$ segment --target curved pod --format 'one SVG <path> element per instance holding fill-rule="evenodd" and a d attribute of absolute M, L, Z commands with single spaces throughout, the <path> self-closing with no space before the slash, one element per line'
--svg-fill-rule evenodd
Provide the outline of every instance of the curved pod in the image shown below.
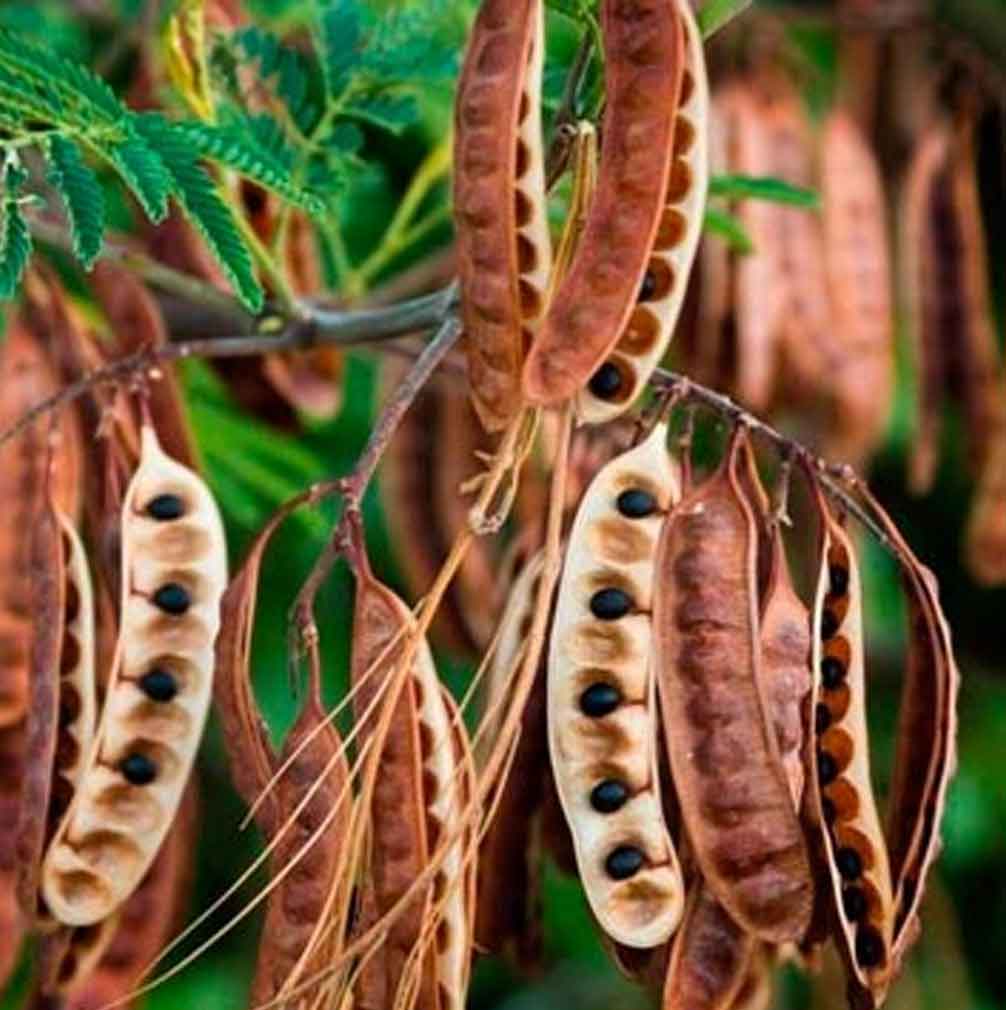
<path fill-rule="evenodd" d="M 226 544 L 219 514 L 207 486 L 192 472 L 163 453 L 152 427 L 143 427 L 141 461 L 125 496 L 122 515 L 123 592 L 117 666 L 108 690 L 98 735 L 71 808 L 47 851 L 42 878 L 43 897 L 56 919 L 68 925 L 92 925 L 119 907 L 137 887 L 155 857 L 177 811 L 195 756 L 210 703 L 220 600 L 226 586 Z"/>
<path fill-rule="evenodd" d="M 602 367 L 616 370 L 620 380 L 616 392 L 609 400 L 584 387 L 577 396 L 577 416 L 589 423 L 602 423 L 619 415 L 636 400 L 667 349 L 684 304 L 690 274 L 701 234 L 709 178 L 709 90 L 701 32 L 688 1 L 677 0 L 676 5 L 685 33 L 685 66 L 673 131 L 673 151 L 665 203 L 649 261 L 635 306 L 613 354 Z"/>
<path fill-rule="evenodd" d="M 525 397 L 534 405 L 556 405 L 574 396 L 589 379 L 594 394 L 606 393 L 618 381 L 603 363 L 629 321 L 651 255 L 667 198 L 675 120 L 683 73 L 683 28 L 677 5 L 671 0 L 605 0 L 600 11 L 605 45 L 606 99 L 604 137 L 596 189 L 576 256 L 551 301 L 524 368 L 523 385 Z"/>
<path fill-rule="evenodd" d="M 671 768 L 689 838 L 709 889 L 739 926 L 770 943 L 799 940 L 806 931 L 811 913 L 813 886 L 808 856 L 780 757 L 761 669 L 756 562 L 758 550 L 757 527 L 737 472 L 746 451 L 746 436 L 739 430 L 719 471 L 682 501 L 665 526 L 657 559 L 655 603 L 656 677 Z"/>
<path fill-rule="evenodd" d="M 545 290 L 551 266 L 551 245 L 547 222 L 540 104 L 544 48 L 544 15 L 541 0 L 484 0 L 475 21 L 458 89 L 455 113 L 455 170 L 454 199 L 463 323 L 466 336 L 469 376 L 476 411 L 487 430 L 503 429 L 521 406 L 520 373 L 524 357 L 544 307 Z"/>
<path fill-rule="evenodd" d="M 665 941 L 677 927 L 684 905 L 683 883 L 675 849 L 663 817 L 657 768 L 656 709 L 651 663 L 651 607 L 654 579 L 653 559 L 664 515 L 681 494 L 677 469 L 666 448 L 667 425 L 661 423 L 643 443 L 607 464 L 592 481 L 573 523 L 559 590 L 548 659 L 548 712 L 550 753 L 557 789 L 572 834 L 579 871 L 591 908 L 607 935 L 630 947 L 653 947 Z"/>
<path fill-rule="evenodd" d="M 809 789 L 832 884 L 835 912 L 840 927 L 843 953 L 858 983 L 880 1003 L 890 981 L 893 904 L 888 856 L 871 786 L 865 706 L 864 658 L 860 574 L 851 540 L 821 499 L 822 533 L 821 557 L 812 622 L 812 684 L 811 699 L 814 734 L 808 757 L 814 786 Z"/>

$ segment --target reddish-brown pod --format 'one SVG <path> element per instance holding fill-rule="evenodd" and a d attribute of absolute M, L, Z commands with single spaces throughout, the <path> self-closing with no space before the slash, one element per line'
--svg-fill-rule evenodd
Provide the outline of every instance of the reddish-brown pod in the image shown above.
<path fill-rule="evenodd" d="M 969 571 L 975 580 L 986 586 L 998 586 L 1006 583 L 1006 424 L 996 432 L 973 502 L 967 528 L 966 560 Z"/>
<path fill-rule="evenodd" d="M 16 833 L 24 757 L 24 734 L 23 723 L 0 729 L 0 992 L 4 988 L 16 965 L 26 925 L 16 895 Z"/>
<path fill-rule="evenodd" d="M 483 425 L 491 431 L 503 428 L 521 407 L 520 370 L 542 313 L 552 256 L 546 213 L 543 147 L 540 112 L 542 71 L 544 56 L 543 5 L 541 0 L 484 0 L 475 19 L 457 93 L 455 112 L 454 203 L 463 321 L 473 402 Z"/>
<path fill-rule="evenodd" d="M 657 557 L 654 606 L 656 673 L 667 750 L 685 826 L 707 886 L 737 924 L 758 937 L 774 943 L 800 940 L 809 925 L 814 885 L 801 827 L 794 810 L 763 684 L 757 584 L 758 529 L 739 476 L 747 435 L 739 429 L 718 472 L 688 495 L 672 513 L 664 528 Z"/>
<path fill-rule="evenodd" d="M 573 263 L 556 290 L 524 366 L 523 393 L 532 404 L 552 405 L 564 402 L 587 384 L 590 392 L 604 401 L 621 403 L 634 392 L 632 382 L 622 377 L 614 363 L 605 361 L 627 324 L 636 305 L 666 205 L 674 141 L 674 132 L 684 67 L 684 27 L 674 0 L 604 0 L 600 8 L 605 52 L 606 104 L 602 148 L 596 189 Z"/>

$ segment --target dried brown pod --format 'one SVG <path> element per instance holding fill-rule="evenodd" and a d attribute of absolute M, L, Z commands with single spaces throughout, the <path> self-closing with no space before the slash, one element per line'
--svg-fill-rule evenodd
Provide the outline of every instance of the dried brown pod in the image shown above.
<path fill-rule="evenodd" d="M 454 199 L 460 283 L 470 385 L 477 414 L 488 431 L 504 428 L 521 406 L 520 371 L 542 314 L 551 262 L 551 245 L 547 221 L 540 105 L 545 42 L 542 0 L 483 0 L 474 24 L 458 88 L 455 115 L 455 146 Z"/>
<path fill-rule="evenodd" d="M 984 586 L 998 586 L 1006 583 L 1006 424 L 995 435 L 971 508 L 966 535 L 966 563 L 973 578 Z"/>
<path fill-rule="evenodd" d="M 16 966 L 27 923 L 22 915 L 16 893 L 17 862 L 16 849 L 16 829 L 18 818 L 24 761 L 24 733 L 23 722 L 12 726 L 0 728 L 0 992 L 4 989 Z"/>
<path fill-rule="evenodd" d="M 882 440 L 894 400 L 894 335 L 892 277 L 884 186 L 876 157 L 851 116 L 840 107 L 830 113 L 823 128 L 821 156 L 822 215 L 827 275 L 831 291 L 833 331 L 841 336 L 841 355 L 830 381 L 835 414 L 828 436 L 828 454 L 861 466 Z"/>
<path fill-rule="evenodd" d="M 657 560 L 654 610 L 657 680 L 667 749 L 685 826 L 707 886 L 737 923 L 756 936 L 774 943 L 798 940 L 805 933 L 811 914 L 813 883 L 802 832 L 790 796 L 761 671 L 757 579 L 758 530 L 738 473 L 747 436 L 739 429 L 718 472 L 690 493 L 673 512 L 664 528 Z"/>
<path fill-rule="evenodd" d="M 549 742 L 553 773 L 575 846 L 579 873 L 592 910 L 603 930 L 616 941 L 630 947 L 654 947 L 668 939 L 678 925 L 684 905 L 683 883 L 675 849 L 662 813 L 654 727 L 657 715 L 651 656 L 651 611 L 655 588 L 653 560 L 663 518 L 680 495 L 679 475 L 666 447 L 667 425 L 660 422 L 642 444 L 621 455 L 600 470 L 586 492 L 569 535 L 548 655 L 548 702 Z"/>
<path fill-rule="evenodd" d="M 605 360 L 624 331 L 638 299 L 666 206 L 674 145 L 674 131 L 684 69 L 684 27 L 678 6 L 673 0 L 638 0 L 630 5 L 617 0 L 604 0 L 600 10 L 605 49 L 606 103 L 603 144 L 596 189 L 574 260 L 555 292 L 524 366 L 523 393 L 532 404 L 553 405 L 567 400 L 587 384 L 591 393 L 609 403 L 623 403 L 634 390 L 630 379 L 621 375 L 615 362 Z"/>
<path fill-rule="evenodd" d="M 141 462 L 127 490 L 122 513 L 122 593 L 119 664 L 109 685 L 98 733 L 71 807 L 47 850 L 42 873 L 42 897 L 55 918 L 66 925 L 87 926 L 105 919 L 130 896 L 151 864 L 177 810 L 198 747 L 212 692 L 213 648 L 219 625 L 219 603 L 226 584 L 226 545 L 220 516 L 208 488 L 194 473 L 164 454 L 151 427 L 144 427 Z"/>
<path fill-rule="evenodd" d="M 812 618 L 812 683 L 810 713 L 814 728 L 807 745 L 809 787 L 805 792 L 826 865 L 839 946 L 854 984 L 879 1005 L 887 991 L 893 966 L 892 943 L 894 908 L 887 848 L 880 824 L 871 783 L 866 715 L 862 613 L 862 590 L 859 568 L 851 538 L 834 516 L 818 488 L 816 492 L 821 524 L 820 562 Z"/>
<path fill-rule="evenodd" d="M 637 302 L 606 366 L 616 369 L 626 388 L 613 398 L 600 397 L 590 388 L 581 389 L 577 396 L 577 414 L 583 420 L 593 423 L 608 421 L 633 405 L 663 356 L 672 337 L 685 301 L 688 281 L 702 229 L 709 175 L 708 150 L 709 91 L 701 32 L 687 0 L 676 0 L 674 5 L 684 30 L 684 69 L 673 129 L 673 152 L 665 204 L 651 254 L 638 295 Z"/>
<path fill-rule="evenodd" d="M 757 944 L 747 966 L 747 970 L 741 985 L 729 1006 L 729 1010 L 769 1010 L 773 1003 L 773 971 L 775 966 L 769 946 L 762 944 Z"/>

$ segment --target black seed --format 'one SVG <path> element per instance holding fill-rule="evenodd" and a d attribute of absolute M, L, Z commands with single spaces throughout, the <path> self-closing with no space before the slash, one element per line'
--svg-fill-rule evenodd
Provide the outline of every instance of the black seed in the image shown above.
<path fill-rule="evenodd" d="M 831 565 L 829 568 L 830 594 L 838 596 L 844 596 L 848 590 L 849 580 L 849 572 L 846 568 L 836 565 Z"/>
<path fill-rule="evenodd" d="M 826 786 L 835 780 L 838 774 L 838 767 L 834 758 L 828 753 L 824 751 L 818 751 L 817 759 L 818 763 L 818 779 L 821 786 Z"/>
<path fill-rule="evenodd" d="M 832 719 L 831 713 L 826 704 L 818 703 L 815 710 L 815 727 L 818 734 L 822 733 L 830 726 Z"/>
<path fill-rule="evenodd" d="M 592 394 L 603 400 L 614 398 L 620 391 L 622 386 L 622 377 L 617 367 L 610 362 L 604 362 L 589 380 L 589 388 Z"/>
<path fill-rule="evenodd" d="M 654 496 L 648 492 L 641 489 L 629 489 L 619 495 L 616 503 L 619 512 L 624 516 L 632 519 L 645 518 L 657 511 L 658 505 Z"/>
<path fill-rule="evenodd" d="M 833 690 L 840 686 L 846 675 L 846 670 L 841 661 L 834 657 L 829 656 L 824 658 L 821 663 L 821 673 L 823 686 L 828 690 Z"/>
<path fill-rule="evenodd" d="M 155 497 L 148 504 L 146 510 L 149 516 L 159 521 L 171 521 L 182 517 L 185 513 L 185 504 L 180 496 L 172 494 L 163 494 Z"/>
<path fill-rule="evenodd" d="M 592 614 L 600 620 L 616 620 L 628 615 L 633 605 L 632 598 L 622 590 L 612 587 L 599 590 L 591 597 L 589 606 Z"/>
<path fill-rule="evenodd" d="M 580 709 L 586 715 L 593 718 L 600 718 L 609 714 L 617 708 L 622 699 L 621 693 L 617 687 L 607 683 L 600 682 L 593 684 L 584 691 L 580 699 Z"/>
<path fill-rule="evenodd" d="M 141 786 L 149 784 L 156 778 L 157 772 L 156 765 L 145 755 L 138 753 L 134 753 L 129 755 L 120 762 L 119 768 L 124 777 L 133 785 Z"/>
<path fill-rule="evenodd" d="M 878 931 L 868 926 L 861 926 L 857 933 L 855 947 L 857 961 L 863 968 L 871 968 L 881 964 L 884 958 L 884 945 L 883 940 Z"/>
<path fill-rule="evenodd" d="M 629 798 L 629 790 L 626 784 L 615 779 L 609 779 L 601 782 L 592 789 L 590 796 L 590 801 L 593 808 L 601 813 L 613 813 L 622 807 Z"/>
<path fill-rule="evenodd" d="M 846 917 L 852 921 L 860 921 L 865 917 L 868 909 L 867 900 L 864 891 L 857 887 L 848 887 L 843 889 L 842 896 L 843 907 Z"/>
<path fill-rule="evenodd" d="M 176 583 L 167 583 L 155 592 L 153 598 L 154 603 L 162 610 L 173 615 L 182 615 L 188 610 L 191 604 L 191 599 L 187 590 L 182 586 Z"/>
<path fill-rule="evenodd" d="M 863 869 L 862 859 L 857 851 L 850 847 L 841 847 L 835 854 L 835 862 L 840 875 L 847 880 L 856 880 L 862 875 Z"/>
<path fill-rule="evenodd" d="M 142 691 L 152 700 L 158 702 L 169 702 L 174 699 L 178 692 L 178 684 L 175 676 L 170 672 L 159 667 L 154 667 L 139 680 L 139 685 Z"/>
<path fill-rule="evenodd" d="M 837 633 L 839 626 L 839 620 L 832 611 L 825 609 L 822 614 L 821 625 L 821 636 L 822 640 L 827 640 L 833 637 Z"/>
<path fill-rule="evenodd" d="M 650 270 L 647 270 L 641 284 L 638 296 L 638 301 L 642 302 L 650 300 L 654 295 L 656 288 L 656 278 Z"/>
<path fill-rule="evenodd" d="M 616 880 L 626 880 L 637 874 L 643 865 L 644 856 L 641 850 L 633 846 L 624 845 L 616 848 L 610 853 L 605 861 L 605 868 L 609 876 Z"/>
<path fill-rule="evenodd" d="M 826 823 L 830 824 L 833 823 L 837 816 L 837 810 L 832 800 L 827 797 L 821 797 L 821 803 L 822 815 Z"/>

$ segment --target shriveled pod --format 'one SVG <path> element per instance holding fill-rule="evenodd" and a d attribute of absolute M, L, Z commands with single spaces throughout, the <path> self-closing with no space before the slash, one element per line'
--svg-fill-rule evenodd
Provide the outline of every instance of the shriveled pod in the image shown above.
<path fill-rule="evenodd" d="M 888 854 L 875 803 L 870 774 L 865 698 L 862 592 L 859 569 L 851 539 L 820 496 L 821 535 L 820 562 L 812 619 L 812 671 L 811 710 L 814 731 L 807 750 L 810 782 L 807 792 L 810 808 L 818 826 L 831 887 L 841 949 L 855 981 L 878 1003 L 882 1000 L 891 977 L 894 910 Z"/>
<path fill-rule="evenodd" d="M 667 349 L 684 305 L 688 279 L 701 235 L 709 176 L 708 141 L 709 91 L 701 33 L 688 0 L 675 0 L 674 5 L 684 30 L 684 68 L 673 128 L 673 148 L 668 187 L 661 219 L 634 308 L 611 357 L 601 367 L 620 380 L 614 396 L 597 395 L 592 387 L 604 385 L 601 378 L 577 395 L 577 416 L 590 423 L 609 421 L 634 403 Z"/>
<path fill-rule="evenodd" d="M 97 736 L 72 805 L 48 849 L 43 867 L 42 894 L 55 919 L 68 925 L 91 925 L 106 917 L 130 896 L 148 869 L 176 813 L 197 750 L 212 693 L 213 648 L 219 625 L 219 604 L 226 585 L 226 542 L 216 504 L 202 479 L 164 454 L 151 427 L 143 428 L 141 461 L 124 498 L 122 517 L 122 596 L 118 666 L 109 685 Z"/>
<path fill-rule="evenodd" d="M 832 296 L 833 328 L 842 338 L 842 360 L 831 380 L 836 414 L 830 438 L 831 453 L 856 464 L 865 461 L 883 437 L 893 403 L 894 371 L 892 268 L 886 222 L 886 199 L 883 180 L 874 154 L 851 116 L 839 107 L 827 117 L 822 138 L 822 201 L 826 264 Z"/>
<path fill-rule="evenodd" d="M 746 451 L 746 434 L 740 428 L 719 471 L 689 494 L 673 512 L 664 527 L 656 565 L 655 600 L 656 677 L 670 765 L 688 835 L 708 888 L 739 926 L 769 943 L 798 940 L 805 933 L 811 914 L 813 882 L 801 828 L 792 803 L 764 685 L 758 609 L 757 566 L 758 530 L 738 473 Z"/>
<path fill-rule="evenodd" d="M 542 0 L 483 0 L 474 24 L 459 84 L 455 110 L 454 200 L 462 306 L 470 382 L 475 409 L 487 430 L 504 428 L 521 406 L 520 374 L 527 349 L 540 321 L 552 259 L 545 198 L 544 160 L 541 121 L 541 86 L 544 57 L 544 16 Z"/>
<path fill-rule="evenodd" d="M 606 110 L 597 185 L 574 260 L 555 292 L 524 367 L 523 394 L 533 404 L 554 405 L 573 397 L 584 385 L 603 402 L 623 403 L 634 390 L 627 375 L 624 380 L 613 361 L 605 361 L 626 328 L 637 303 L 667 204 L 676 123 L 684 69 L 685 30 L 678 4 L 671 0 L 640 0 L 630 5 L 618 0 L 603 0 L 600 17 L 604 40 Z"/>
<path fill-rule="evenodd" d="M 35 1006 L 46 1006 L 48 1001 L 60 1001 L 74 988 L 86 982 L 97 967 L 119 927 L 119 912 L 97 924 L 85 927 L 62 926 L 43 935 L 39 942 L 34 982 L 37 992 Z"/>
<path fill-rule="evenodd" d="M 663 816 L 657 765 L 656 728 L 657 717 L 652 665 L 651 609 L 655 586 L 653 561 L 661 524 L 680 494 L 678 471 L 666 448 L 667 425 L 660 423 L 642 444 L 616 458 L 599 471 L 586 493 L 570 532 L 557 600 L 548 656 L 548 731 L 553 774 L 574 843 L 579 872 L 592 910 L 605 933 L 620 943 L 634 947 L 655 947 L 667 939 L 678 925 L 684 904 L 683 883 L 675 849 Z"/>
<path fill-rule="evenodd" d="M 679 933 L 675 940 L 663 995 L 663 1010 L 730 1010 L 745 981 L 751 961 L 759 944 L 757 940 L 734 922 L 705 885 L 698 881 L 694 886 Z"/>
<path fill-rule="evenodd" d="M 998 586 L 1006 583 L 1006 423 L 996 432 L 971 508 L 967 530 L 965 559 L 972 577 L 984 586 Z"/>

